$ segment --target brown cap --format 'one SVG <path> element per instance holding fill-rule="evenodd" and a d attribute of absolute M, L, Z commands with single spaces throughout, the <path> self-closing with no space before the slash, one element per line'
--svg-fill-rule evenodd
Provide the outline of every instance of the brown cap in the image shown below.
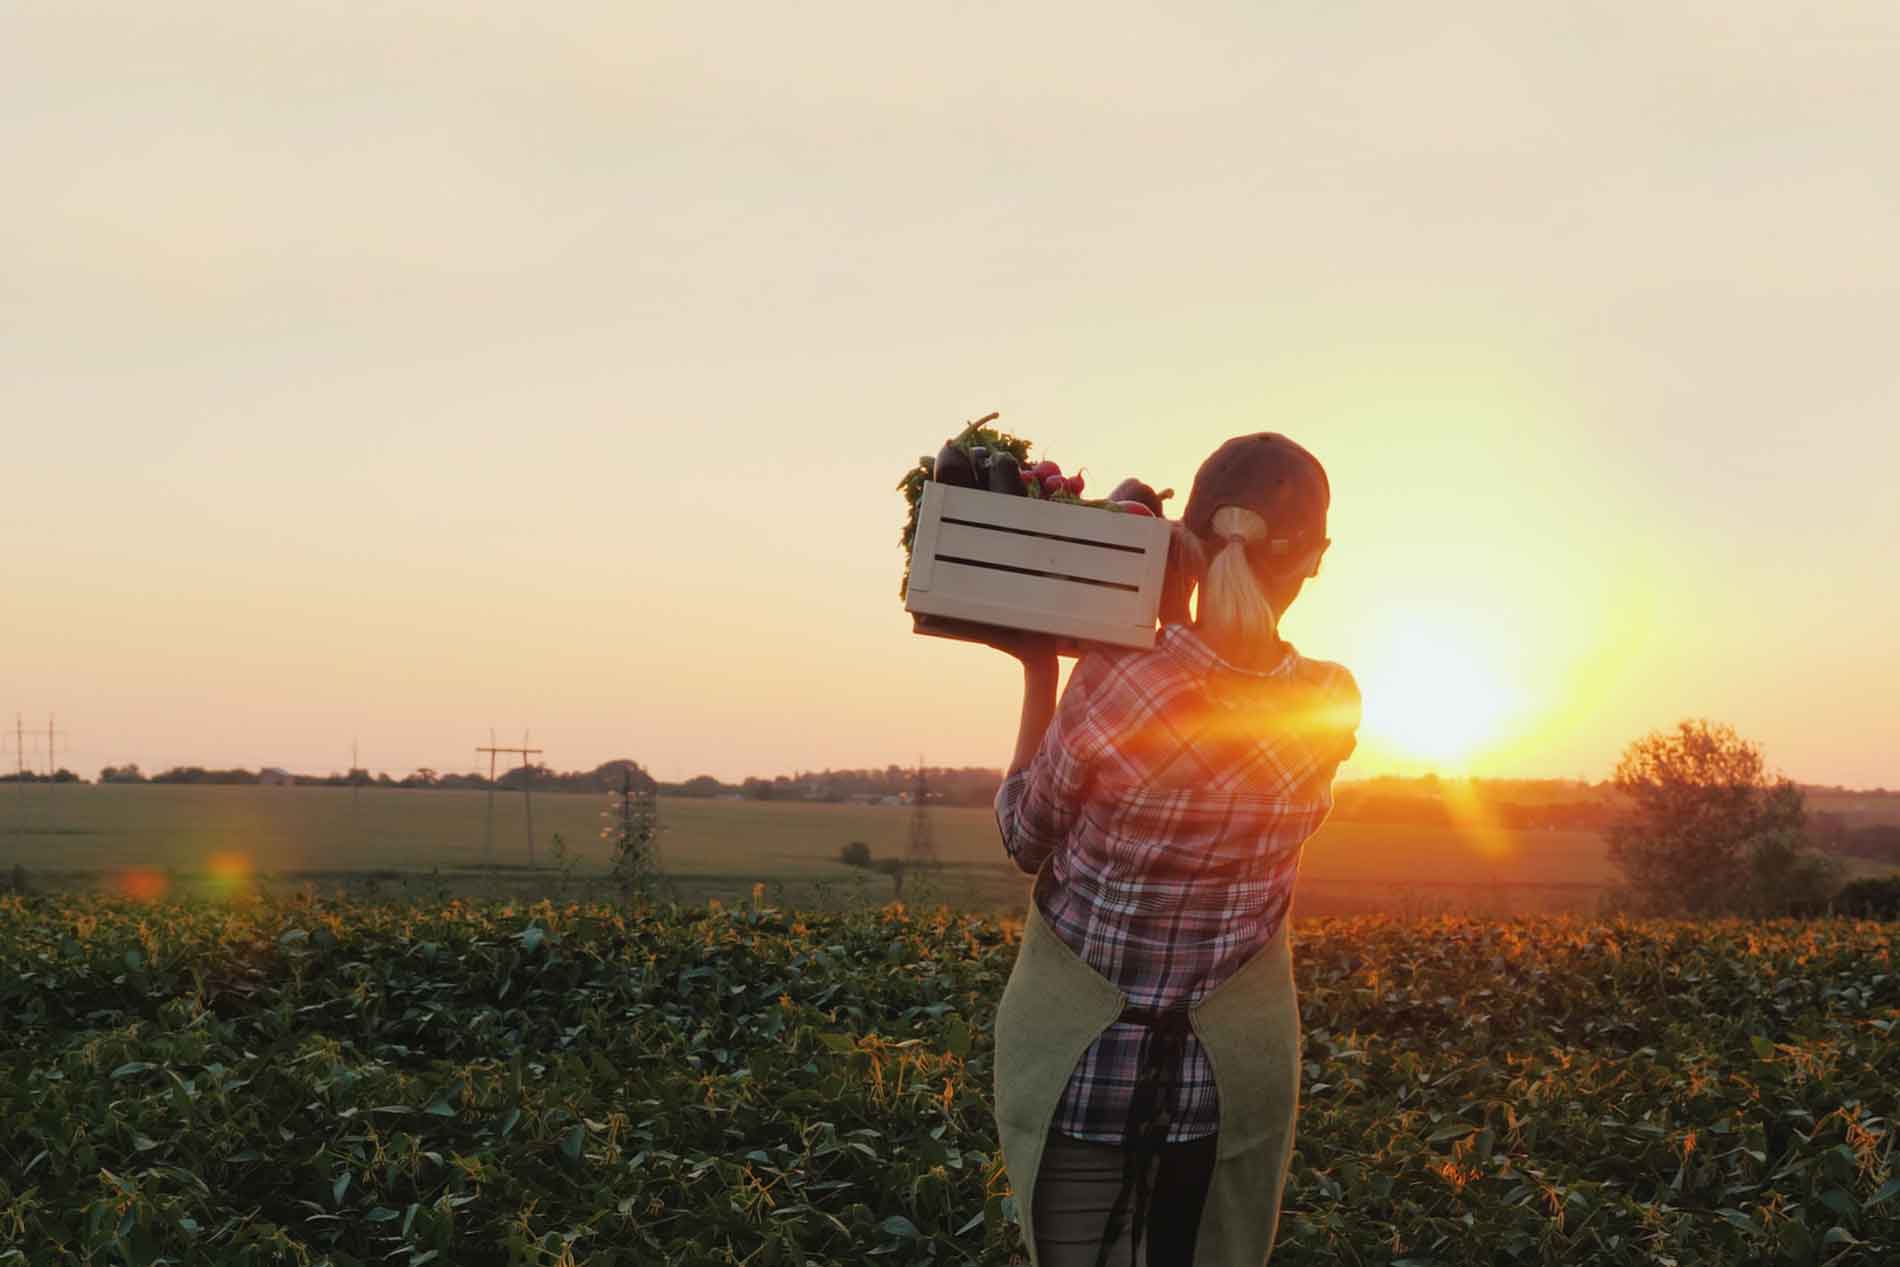
<path fill-rule="evenodd" d="M 1214 512 L 1229 505 L 1255 511 L 1267 522 L 1270 539 L 1286 538 L 1290 543 L 1324 538 L 1331 489 L 1324 468 L 1310 452 L 1279 433 L 1257 433 L 1229 439 L 1204 461 L 1196 473 L 1181 521 L 1199 537 L 1211 534 Z"/>

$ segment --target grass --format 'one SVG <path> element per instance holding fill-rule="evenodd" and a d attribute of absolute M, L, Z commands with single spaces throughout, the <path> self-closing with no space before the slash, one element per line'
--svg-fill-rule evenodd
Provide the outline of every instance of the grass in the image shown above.
<path fill-rule="evenodd" d="M 139 882 L 187 892 L 214 890 L 242 881 L 268 890 L 515 897 L 600 894 L 609 855 L 600 836 L 605 797 L 550 794 L 534 797 L 535 865 L 529 868 L 526 811 L 520 794 L 495 795 L 493 869 L 486 865 L 487 794 L 478 792 L 366 789 L 112 785 L 0 788 L 0 869 L 20 863 L 45 887 L 122 889 L 134 873 L 149 873 Z M 1592 912 L 1615 875 L 1599 836 L 1586 832 L 1394 826 L 1334 820 L 1306 846 L 1299 892 L 1300 912 L 1309 915 L 1387 912 L 1416 915 L 1458 912 L 1500 915 Z M 680 901 L 735 900 L 764 882 L 778 900 L 823 907 L 894 897 L 891 877 L 841 865 L 838 852 L 849 841 L 864 841 L 879 859 L 904 856 L 911 812 L 903 807 L 670 799 L 661 801 L 663 860 Z M 941 808 L 931 813 L 942 870 L 911 880 L 904 896 L 974 909 L 1020 909 L 1028 882 L 1008 863 L 988 809 Z M 1849 875 L 1886 873 L 1892 868 L 1853 860 Z M 558 867 L 551 844 L 557 833 L 569 848 L 568 866 Z"/>

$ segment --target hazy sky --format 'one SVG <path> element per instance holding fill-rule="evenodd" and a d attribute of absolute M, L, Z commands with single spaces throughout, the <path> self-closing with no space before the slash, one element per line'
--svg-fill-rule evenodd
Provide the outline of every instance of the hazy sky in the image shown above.
<path fill-rule="evenodd" d="M 1181 488 L 1220 439 L 1275 428 L 1306 442 L 1333 473 L 1335 549 L 1284 627 L 1303 651 L 1352 666 L 1368 696 L 1359 774 L 1425 766 L 1603 778 L 1630 737 L 1690 714 L 1729 720 L 1795 777 L 1899 786 L 1900 306 L 1900 9 L 1889 3 L 1584 5 L 1132 4 L 102 4 L 0 2 L 0 528 L 5 535 L 0 712 L 70 731 L 71 764 L 346 766 L 353 738 L 371 768 L 469 768 L 489 730 L 532 733 L 560 769 L 628 754 L 668 777 L 903 762 L 1002 764 L 1013 737 L 1016 671 L 994 651 L 914 637 L 896 596 L 901 472 L 984 411 L 1105 487 L 1128 473 Z"/>

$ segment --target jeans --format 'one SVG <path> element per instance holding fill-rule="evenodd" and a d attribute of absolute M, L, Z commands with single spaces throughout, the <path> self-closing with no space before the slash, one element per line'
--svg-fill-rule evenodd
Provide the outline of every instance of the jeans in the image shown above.
<path fill-rule="evenodd" d="M 1037 1178 L 1032 1210 L 1039 1267 L 1095 1267 L 1111 1209 L 1124 1180 L 1124 1150 L 1115 1145 L 1084 1141 L 1052 1130 L 1048 1137 Z M 1191 1267 L 1196 1235 L 1214 1166 L 1217 1135 L 1164 1146 L 1161 1153 L 1140 1258 L 1131 1261 L 1132 1211 L 1125 1213 L 1107 1262 L 1112 1267 Z"/>

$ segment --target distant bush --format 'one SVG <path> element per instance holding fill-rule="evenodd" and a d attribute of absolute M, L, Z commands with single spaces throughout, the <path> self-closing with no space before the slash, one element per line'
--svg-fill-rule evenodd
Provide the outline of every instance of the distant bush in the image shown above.
<path fill-rule="evenodd" d="M 209 769 L 195 766 L 171 768 L 152 777 L 150 782 L 156 784 L 209 785 L 250 785 L 258 782 L 258 772 L 241 768 L 225 769 Z"/>
<path fill-rule="evenodd" d="M 1834 900 L 1833 905 L 1836 913 L 1853 917 L 1886 920 L 1900 919 L 1900 875 L 1855 880 L 1844 886 Z"/>
<path fill-rule="evenodd" d="M 853 841 L 841 847 L 839 859 L 843 864 L 856 867 L 867 868 L 872 865 L 872 853 L 868 843 L 861 841 Z"/>

